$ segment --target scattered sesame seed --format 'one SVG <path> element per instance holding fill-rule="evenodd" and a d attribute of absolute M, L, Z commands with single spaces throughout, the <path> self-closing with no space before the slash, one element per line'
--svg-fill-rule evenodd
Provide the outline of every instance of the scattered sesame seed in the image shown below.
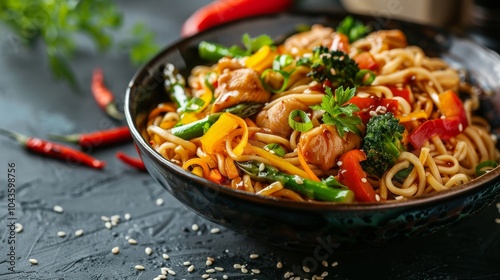
<path fill-rule="evenodd" d="M 321 263 L 324 267 L 328 267 L 328 262 L 325 260 L 324 259 Z"/>
<path fill-rule="evenodd" d="M 193 224 L 191 227 L 192 230 L 194 231 L 198 231 L 199 230 L 199 226 L 197 224 Z"/>
<path fill-rule="evenodd" d="M 241 269 L 242 265 L 241 267 L 241 264 L 235 264 L 234 263 L 233 268 L 237 269 Z"/>
<path fill-rule="evenodd" d="M 153 251 L 152 248 L 148 247 L 146 249 L 145 247 L 145 252 L 147 255 L 151 255 Z"/>
<path fill-rule="evenodd" d="M 206 279 L 210 277 L 210 275 L 208 274 L 203 274 L 201 277 L 204 279 Z"/>
<path fill-rule="evenodd" d="M 306 266 L 303 266 L 302 268 L 304 272 L 309 273 L 310 272 L 310 268 Z"/>
<path fill-rule="evenodd" d="M 365 178 L 363 178 L 360 180 L 364 183 L 368 182 L 367 181 L 367 179 Z"/>
<path fill-rule="evenodd" d="M 207 268 L 206 273 L 215 273 L 215 269 L 208 269 Z"/>
<path fill-rule="evenodd" d="M 132 245 L 136 245 L 137 243 L 138 242 L 134 239 L 130 238 L 129 240 L 128 238 L 128 243 Z"/>
<path fill-rule="evenodd" d="M 284 274 L 284 278 L 290 278 L 293 274 L 290 273 L 292 272 L 287 272 Z"/>
<path fill-rule="evenodd" d="M 189 272 L 193 272 L 195 268 L 194 265 L 190 265 L 187 270 Z"/>
<path fill-rule="evenodd" d="M 19 223 L 15 223 L 15 232 L 18 233 L 22 232 L 23 230 L 23 225 Z"/>
<path fill-rule="evenodd" d="M 166 276 L 168 273 L 168 269 L 166 267 L 162 267 L 161 270 L 161 274 Z"/>
<path fill-rule="evenodd" d="M 242 267 L 241 270 L 242 273 L 248 273 L 248 269 L 247 269 L 244 267 Z"/>
<path fill-rule="evenodd" d="M 122 218 L 121 217 L 120 215 L 114 215 L 109 218 L 113 221 L 114 220 L 118 221 Z"/>
<path fill-rule="evenodd" d="M 143 270 L 146 268 L 144 266 L 140 265 L 135 265 L 134 269 L 135 268 L 137 270 Z"/>
<path fill-rule="evenodd" d="M 328 272 L 326 271 L 322 273 L 321 276 L 322 277 L 324 277 L 328 276 Z"/>
<path fill-rule="evenodd" d="M 101 220 L 105 222 L 109 222 L 110 220 L 110 218 L 106 216 L 101 216 Z"/>
<path fill-rule="evenodd" d="M 217 271 L 221 272 L 224 271 L 224 268 L 220 267 L 215 267 L 214 269 Z"/>
<path fill-rule="evenodd" d="M 256 259 L 260 257 L 259 256 L 258 254 L 250 254 L 250 258 L 252 259 Z"/>
<path fill-rule="evenodd" d="M 496 204 L 496 206 L 499 210 L 500 209 L 500 202 Z"/>
<path fill-rule="evenodd" d="M 109 222 L 105 222 L 104 224 L 105 228 L 110 229 L 112 228 L 112 224 Z"/>
<path fill-rule="evenodd" d="M 336 262 L 332 262 L 331 267 L 334 267 L 338 266 L 338 262 L 334 261 Z"/>
<path fill-rule="evenodd" d="M 213 228 L 209 231 L 213 234 L 215 234 L 220 232 L 220 229 L 218 228 Z"/>
<path fill-rule="evenodd" d="M 163 259 L 168 260 L 169 259 L 169 255 L 165 253 L 162 255 Z"/>
<path fill-rule="evenodd" d="M 164 201 L 163 198 L 158 198 L 156 201 L 156 205 L 159 206 L 163 205 Z"/>
<path fill-rule="evenodd" d="M 167 268 L 167 270 L 168 274 L 172 275 L 176 275 L 175 271 L 174 271 L 171 269 Z"/>
<path fill-rule="evenodd" d="M 125 213 L 124 215 L 124 219 L 128 221 L 129 220 L 131 219 L 131 214 L 129 213 Z"/>
<path fill-rule="evenodd" d="M 29 261 L 32 265 L 37 265 L 38 263 L 38 261 L 36 259 L 32 258 L 30 258 Z"/>
<path fill-rule="evenodd" d="M 228 276 L 227 275 L 223 275 L 223 279 L 228 279 Z"/>
<path fill-rule="evenodd" d="M 160 280 L 162 279 L 158 277 L 154 277 L 156 278 L 153 278 L 153 280 Z"/>
<path fill-rule="evenodd" d="M 298 184 L 303 184 L 303 180 L 298 176 L 296 174 L 294 177 L 294 181 Z"/>
<path fill-rule="evenodd" d="M 495 221 L 497 224 L 500 224 L 500 218 L 496 218 Z"/>
<path fill-rule="evenodd" d="M 163 280 L 167 279 L 166 275 L 161 274 L 156 277 L 160 279 Z"/>
<path fill-rule="evenodd" d="M 259 167 L 259 171 L 264 171 L 265 169 L 265 164 L 264 163 L 260 163 Z"/>
<path fill-rule="evenodd" d="M 118 222 L 119 221 L 113 220 L 111 222 L 111 226 L 117 226 Z"/>
<path fill-rule="evenodd" d="M 282 262 L 279 261 L 276 265 L 277 268 L 282 268 L 283 266 Z"/>
<path fill-rule="evenodd" d="M 376 194 L 375 197 L 376 201 L 380 201 L 381 199 L 380 195 L 378 194 Z"/>
<path fill-rule="evenodd" d="M 261 273 L 260 272 L 260 270 L 258 269 L 251 269 L 252 273 L 257 274 Z"/>
<path fill-rule="evenodd" d="M 62 213 L 64 210 L 61 206 L 57 205 L 56 204 L 53 208 L 54 211 L 58 213 Z"/>
<path fill-rule="evenodd" d="M 83 229 L 78 229 L 80 230 L 75 231 L 74 235 L 78 237 L 83 235 L 84 232 Z"/>
<path fill-rule="evenodd" d="M 292 279 L 296 280 L 300 280 L 302 279 L 298 276 L 297 276 Z"/>
<path fill-rule="evenodd" d="M 58 231 L 57 234 L 58 237 L 65 237 L 66 235 L 67 234 L 63 231 Z"/>
<path fill-rule="evenodd" d="M 206 262 L 206 266 L 210 266 L 214 263 L 210 260 L 207 260 Z"/>
<path fill-rule="evenodd" d="M 118 254 L 120 250 L 119 247 L 115 247 L 113 248 L 112 248 L 111 252 L 114 254 Z"/>
<path fill-rule="evenodd" d="M 187 266 L 191 265 L 192 264 L 188 261 L 186 261 L 182 263 L 184 264 L 182 265 Z"/>

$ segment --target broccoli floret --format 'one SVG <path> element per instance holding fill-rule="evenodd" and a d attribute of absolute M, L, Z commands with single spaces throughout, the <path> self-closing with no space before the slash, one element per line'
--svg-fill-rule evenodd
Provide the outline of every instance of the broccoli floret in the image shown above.
<path fill-rule="evenodd" d="M 406 151 L 405 147 L 401 141 L 403 137 L 403 133 L 405 128 L 391 112 L 385 114 L 372 117 L 369 121 L 367 125 L 366 135 L 363 139 L 363 143 L 362 148 L 367 156 L 367 160 L 361 162 L 363 169 L 368 173 L 377 177 L 381 177 L 383 173 L 395 164 L 400 154 L 404 151 Z"/>

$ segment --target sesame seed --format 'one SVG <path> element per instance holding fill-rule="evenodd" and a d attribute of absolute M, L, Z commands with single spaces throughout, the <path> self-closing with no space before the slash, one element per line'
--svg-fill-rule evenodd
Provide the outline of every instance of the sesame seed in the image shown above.
<path fill-rule="evenodd" d="M 500 209 L 500 202 L 496 204 L 496 206 L 499 210 Z"/>
<path fill-rule="evenodd" d="M 369 115 L 373 117 L 377 116 L 377 113 L 374 111 L 369 111 Z"/>
<path fill-rule="evenodd" d="M 298 176 L 296 174 L 294 177 L 294 181 L 298 184 L 303 184 L 303 180 Z"/>
<path fill-rule="evenodd" d="M 325 260 L 324 259 L 321 263 L 324 267 L 328 267 L 328 262 Z"/>
<path fill-rule="evenodd" d="M 238 269 L 240 269 L 242 267 L 241 264 L 235 264 L 234 263 L 233 268 Z"/>
<path fill-rule="evenodd" d="M 298 276 L 297 276 L 292 279 L 296 280 L 300 280 L 302 279 Z"/>
<path fill-rule="evenodd" d="M 134 239 L 130 238 L 129 240 L 128 238 L 128 243 L 132 245 L 136 245 L 137 243 L 138 242 Z"/>
<path fill-rule="evenodd" d="M 290 278 L 293 274 L 290 273 L 292 272 L 287 272 L 284 274 L 284 278 Z"/>
<path fill-rule="evenodd" d="M 381 199 L 380 195 L 376 194 L 375 197 L 376 201 L 380 201 Z"/>
<path fill-rule="evenodd" d="M 210 277 L 210 275 L 208 274 L 203 274 L 201 277 L 204 279 L 206 279 Z"/>
<path fill-rule="evenodd" d="M 101 220 L 105 222 L 109 222 L 110 220 L 110 218 L 106 216 L 101 216 Z"/>
<path fill-rule="evenodd" d="M 114 215 L 110 217 L 111 220 L 114 221 L 112 220 L 118 221 L 122 218 L 121 217 L 120 215 Z"/>
<path fill-rule="evenodd" d="M 191 265 L 192 264 L 188 261 L 186 261 L 182 263 L 184 264 L 182 265 L 187 266 Z"/>
<path fill-rule="evenodd" d="M 84 232 L 83 229 L 78 229 L 80 230 L 75 231 L 74 235 L 78 237 L 83 235 Z"/>
<path fill-rule="evenodd" d="M 220 267 L 215 267 L 214 269 L 217 271 L 221 272 L 224 271 L 224 268 Z"/>
<path fill-rule="evenodd" d="M 114 254 L 118 254 L 120 250 L 119 247 L 115 247 L 113 248 L 112 248 L 111 252 Z"/>
<path fill-rule="evenodd" d="M 23 225 L 19 223 L 15 223 L 15 232 L 18 233 L 22 232 L 23 230 Z"/>
<path fill-rule="evenodd" d="M 197 224 L 193 224 L 191 227 L 192 230 L 194 231 L 198 231 L 199 230 L 199 226 Z"/>
<path fill-rule="evenodd" d="M 264 171 L 265 169 L 265 164 L 264 163 L 260 163 L 259 167 L 259 171 Z"/>
<path fill-rule="evenodd" d="M 156 278 L 153 278 L 153 280 L 160 280 L 162 279 L 158 277 L 154 277 Z"/>
<path fill-rule="evenodd" d="M 220 232 L 220 229 L 218 228 L 213 228 L 209 231 L 213 234 L 215 234 Z"/>
<path fill-rule="evenodd" d="M 227 275 L 223 275 L 223 279 L 228 279 L 228 276 Z"/>
<path fill-rule="evenodd" d="M 206 262 L 206 266 L 210 266 L 214 263 L 210 260 L 207 260 Z"/>
<path fill-rule="evenodd" d="M 145 252 L 147 255 L 151 255 L 153 251 L 152 248 L 148 247 L 146 249 L 145 247 Z"/>
<path fill-rule="evenodd" d="M 125 213 L 124 215 L 124 219 L 128 221 L 129 220 L 131 219 L 131 214 L 129 213 Z"/>
<path fill-rule="evenodd" d="M 67 234 L 63 231 L 58 231 L 57 234 L 58 237 L 65 237 L 66 235 Z"/>
<path fill-rule="evenodd" d="M 113 220 L 111 222 L 111 226 L 117 226 L 118 222 L 119 221 Z"/>
<path fill-rule="evenodd" d="M 166 267 L 162 267 L 161 270 L 161 274 L 163 275 L 167 275 L 168 273 L 168 269 Z"/>
<path fill-rule="evenodd" d="M 187 270 L 189 272 L 193 272 L 195 268 L 194 265 L 190 265 Z"/>
<path fill-rule="evenodd" d="M 261 273 L 260 272 L 260 270 L 258 269 L 251 269 L 252 273 L 257 274 Z"/>
<path fill-rule="evenodd" d="M 143 270 L 146 268 L 144 266 L 140 265 L 136 265 L 134 268 L 137 270 Z"/>
<path fill-rule="evenodd" d="M 409 120 L 414 121 L 418 120 L 417 119 L 416 117 L 413 117 Z"/>
<path fill-rule="evenodd" d="M 244 267 L 242 267 L 241 270 L 242 273 L 248 273 L 248 269 L 247 269 Z"/>
<path fill-rule="evenodd" d="M 306 267 L 308 266 L 303 266 L 302 268 L 304 272 L 308 273 L 309 271 L 310 273 L 310 268 Z"/>
<path fill-rule="evenodd" d="M 368 182 L 367 181 L 367 179 L 365 178 L 363 178 L 360 180 L 364 183 Z"/>
<path fill-rule="evenodd" d="M 58 213 L 62 213 L 64 210 L 61 206 L 57 205 L 56 204 L 53 208 L 54 211 Z"/>
<path fill-rule="evenodd" d="M 215 273 L 215 269 L 208 269 L 207 268 L 206 273 Z"/>
<path fill-rule="evenodd" d="M 338 266 L 338 262 L 332 262 L 331 267 L 334 267 Z"/>
<path fill-rule="evenodd" d="M 282 268 L 283 266 L 282 262 L 279 261 L 276 265 L 277 268 Z"/>
<path fill-rule="evenodd" d="M 161 274 L 157 276 L 157 278 L 163 280 L 167 279 L 166 275 Z"/>
<path fill-rule="evenodd" d="M 322 277 L 324 277 L 328 276 L 328 272 L 326 271 L 322 273 L 321 276 Z"/>
<path fill-rule="evenodd" d="M 495 221 L 495 223 L 500 224 L 500 218 L 496 218 Z"/>
<path fill-rule="evenodd" d="M 164 202 L 163 198 L 158 198 L 155 203 L 156 203 L 157 206 L 159 206 L 163 205 Z"/>
<path fill-rule="evenodd" d="M 165 253 L 162 255 L 163 259 L 168 260 L 169 259 L 169 255 Z"/>
<path fill-rule="evenodd" d="M 37 265 L 38 263 L 38 261 L 36 259 L 32 258 L 30 258 L 29 261 L 32 265 Z"/>
<path fill-rule="evenodd" d="M 104 224 L 105 228 L 110 229 L 112 228 L 112 224 L 109 222 L 105 222 Z"/>
<path fill-rule="evenodd" d="M 343 162 L 342 161 L 338 161 L 337 164 L 339 167 L 342 166 Z"/>
<path fill-rule="evenodd" d="M 461 122 L 458 127 L 459 131 L 462 132 L 463 130 L 463 125 Z"/>
<path fill-rule="evenodd" d="M 175 271 L 174 271 L 171 269 L 167 268 L 167 272 L 171 275 L 176 275 Z"/>

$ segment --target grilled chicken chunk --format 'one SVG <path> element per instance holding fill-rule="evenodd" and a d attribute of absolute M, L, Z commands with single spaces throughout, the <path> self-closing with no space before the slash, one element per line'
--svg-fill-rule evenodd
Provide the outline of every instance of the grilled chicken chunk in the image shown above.
<path fill-rule="evenodd" d="M 302 32 L 298 34 L 292 36 L 287 39 L 284 43 L 285 51 L 291 54 L 298 54 L 298 50 L 306 50 L 311 51 L 314 47 L 321 46 L 329 47 L 332 45 L 334 34 L 334 29 L 320 25 L 313 25 L 310 31 Z"/>
<path fill-rule="evenodd" d="M 306 111 L 310 108 L 294 98 L 290 98 L 292 99 L 287 99 L 278 103 L 273 106 L 268 110 L 264 110 L 259 113 L 256 118 L 256 124 L 260 127 L 268 129 L 274 134 L 278 135 L 285 138 L 289 137 L 294 130 L 289 126 L 288 121 L 288 117 L 291 112 L 296 109 Z"/>
<path fill-rule="evenodd" d="M 347 151 L 360 147 L 361 142 L 361 138 L 352 132 L 346 133 L 343 138 L 339 135 L 335 126 L 323 124 L 301 134 L 299 141 L 298 147 L 303 155 L 307 162 L 317 165 L 323 170 L 327 170 L 333 167 L 337 164 L 337 158 Z"/>
<path fill-rule="evenodd" d="M 215 90 L 214 94 L 216 98 L 212 108 L 212 112 L 218 112 L 224 109 L 243 102 L 249 102 L 266 103 L 270 98 L 270 92 L 265 90 L 262 85 L 258 75 L 253 69 L 243 68 L 223 73 L 218 80 L 218 86 Z"/>

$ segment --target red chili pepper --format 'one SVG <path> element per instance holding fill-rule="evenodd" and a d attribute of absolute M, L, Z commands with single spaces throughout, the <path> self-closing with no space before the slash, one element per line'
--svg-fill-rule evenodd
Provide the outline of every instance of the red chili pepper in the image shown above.
<path fill-rule="evenodd" d="M 281 12 L 290 7 L 293 1 L 291 0 L 217 0 L 199 9 L 188 18 L 183 25 L 181 32 L 181 36 L 186 37 L 192 35 L 209 28 L 224 23 L 247 17 L 266 14 Z"/>
<path fill-rule="evenodd" d="M 28 150 L 39 154 L 54 158 L 65 160 L 71 163 L 81 164 L 89 166 L 97 169 L 101 169 L 105 166 L 104 162 L 94 158 L 87 154 L 75 149 L 55 143 L 41 139 L 33 137 L 28 137 L 18 133 L 2 129 L 0 129 L 0 133 L 11 138 L 15 140 L 22 145 Z"/>
<path fill-rule="evenodd" d="M 371 97 L 359 97 L 355 96 L 350 99 L 348 103 L 354 104 L 359 107 L 360 111 L 357 113 L 362 120 L 365 125 L 372 116 L 370 112 L 372 111 L 376 113 L 380 113 L 384 111 L 387 112 L 391 112 L 395 115 L 398 109 L 398 101 L 393 99 L 380 98 L 375 96 Z M 379 110 L 379 112 L 376 111 Z"/>
<path fill-rule="evenodd" d="M 128 155 L 123 152 L 117 152 L 116 155 L 117 158 L 128 165 L 137 169 L 141 171 L 147 171 L 145 166 L 143 162 L 140 158 L 134 158 Z"/>
<path fill-rule="evenodd" d="M 121 127 L 113 128 L 111 129 L 86 133 L 66 135 L 49 135 L 50 138 L 67 142 L 79 144 L 81 147 L 86 148 L 94 147 L 95 148 L 118 143 L 127 141 L 132 139 L 128 126 L 123 126 Z"/>
<path fill-rule="evenodd" d="M 457 135 L 464 131 L 468 127 L 468 122 L 466 113 L 462 103 L 458 96 L 452 91 L 446 91 L 446 92 L 439 94 L 440 110 L 445 117 L 444 119 L 427 120 L 414 130 L 409 136 L 409 141 L 415 148 L 419 148 L 432 137 L 437 135 L 442 139 L 448 139 Z"/>
<path fill-rule="evenodd" d="M 123 113 L 119 112 L 114 101 L 114 97 L 111 91 L 105 86 L 104 81 L 103 71 L 98 68 L 93 71 L 93 73 L 91 86 L 91 90 L 96 101 L 101 108 L 110 116 L 118 120 L 123 120 L 124 118 Z"/>
<path fill-rule="evenodd" d="M 359 68 L 362 69 L 374 70 L 378 68 L 378 65 L 375 59 L 369 52 L 365 51 L 360 53 L 356 55 L 353 59 L 358 65 Z"/>
<path fill-rule="evenodd" d="M 347 186 L 350 190 L 354 192 L 356 200 L 363 202 L 376 202 L 376 194 L 372 186 L 367 180 L 367 175 L 362 169 L 360 162 L 366 159 L 366 155 L 360 150 L 355 149 L 348 152 L 342 155 L 339 160 L 342 162 L 338 174 L 338 181 L 343 184 Z"/>
<path fill-rule="evenodd" d="M 411 93 L 412 95 L 411 87 L 408 85 L 407 84 L 404 88 L 400 88 L 396 86 L 386 86 L 390 89 L 394 96 L 398 96 L 401 97 L 407 101 L 411 104 Z"/>

